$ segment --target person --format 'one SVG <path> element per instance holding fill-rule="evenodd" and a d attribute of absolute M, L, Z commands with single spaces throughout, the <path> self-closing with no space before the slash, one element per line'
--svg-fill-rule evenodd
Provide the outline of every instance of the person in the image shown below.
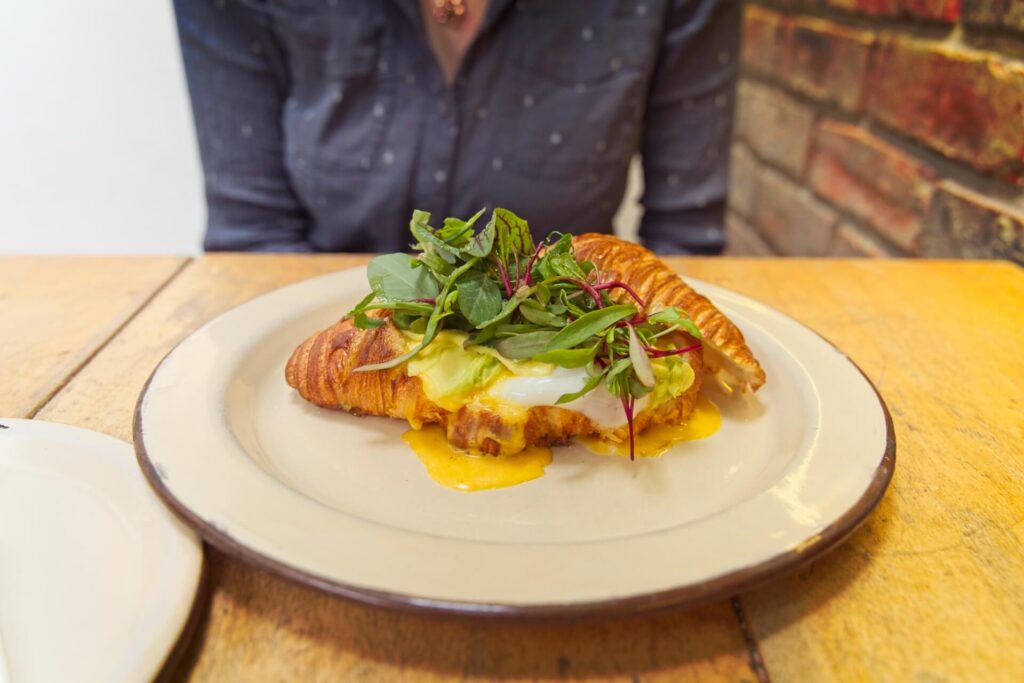
<path fill-rule="evenodd" d="M 535 233 L 609 231 L 624 190 L 631 158 L 640 153 L 645 175 L 640 239 L 657 252 L 715 254 L 724 248 L 723 222 L 741 12 L 736 0 L 412 0 L 175 0 L 175 10 L 205 178 L 208 222 L 204 245 L 207 250 L 314 251 L 394 251 L 408 248 L 408 220 L 414 208 L 430 211 L 438 222 L 445 216 L 468 217 L 483 207 L 505 206 L 528 219 Z"/>

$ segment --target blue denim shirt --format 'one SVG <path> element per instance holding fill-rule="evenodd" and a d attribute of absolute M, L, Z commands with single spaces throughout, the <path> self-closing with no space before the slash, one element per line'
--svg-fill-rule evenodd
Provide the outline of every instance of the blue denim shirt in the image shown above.
<path fill-rule="evenodd" d="M 408 219 L 414 207 L 442 216 L 469 216 L 482 207 L 505 206 L 526 217 L 536 233 L 608 231 L 622 196 L 631 157 L 642 154 L 644 173 L 642 239 L 660 251 L 718 253 L 725 242 L 722 228 L 738 45 L 739 11 L 737 0 L 490 0 L 479 31 L 449 87 L 428 45 L 416 0 L 174 0 L 204 170 L 208 208 L 207 249 L 286 251 L 390 251 L 408 248 Z"/>

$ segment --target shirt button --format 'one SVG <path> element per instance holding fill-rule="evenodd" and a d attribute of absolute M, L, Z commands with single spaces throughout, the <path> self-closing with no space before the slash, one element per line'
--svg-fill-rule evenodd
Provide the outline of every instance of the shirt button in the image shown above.
<path fill-rule="evenodd" d="M 384 164 L 389 165 L 393 162 L 395 157 L 393 152 L 390 150 L 385 150 L 382 154 L 381 159 Z"/>
<path fill-rule="evenodd" d="M 487 107 L 482 107 L 477 110 L 477 118 L 481 120 L 486 119 L 489 113 Z"/>
<path fill-rule="evenodd" d="M 528 94 L 523 97 L 523 106 L 526 108 L 531 108 L 534 104 L 534 99 L 532 95 Z"/>
<path fill-rule="evenodd" d="M 593 37 L 594 33 L 592 27 L 588 26 L 584 26 L 581 31 L 581 35 L 582 39 L 586 41 L 590 41 Z"/>
<path fill-rule="evenodd" d="M 492 162 L 492 168 L 496 171 L 500 171 L 503 167 L 503 160 L 499 157 L 495 157 Z"/>
<path fill-rule="evenodd" d="M 609 65 L 612 71 L 617 71 L 621 68 L 622 64 L 621 59 L 617 57 L 614 57 L 610 60 Z"/>
<path fill-rule="evenodd" d="M 373 106 L 373 116 L 376 118 L 382 118 L 385 113 L 385 109 L 384 104 L 378 103 Z"/>
<path fill-rule="evenodd" d="M 552 132 L 549 137 L 549 143 L 556 146 L 561 144 L 562 140 L 562 135 L 558 132 Z"/>
<path fill-rule="evenodd" d="M 595 147 L 597 154 L 603 154 L 607 149 L 607 143 L 603 140 L 601 140 L 596 143 Z"/>
<path fill-rule="evenodd" d="M 447 176 L 446 172 L 442 170 L 439 170 L 434 173 L 434 178 L 437 183 L 443 183 L 447 180 Z"/>

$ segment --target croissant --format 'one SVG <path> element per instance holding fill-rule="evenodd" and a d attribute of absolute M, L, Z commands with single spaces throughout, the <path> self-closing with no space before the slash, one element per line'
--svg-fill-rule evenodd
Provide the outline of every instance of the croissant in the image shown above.
<path fill-rule="evenodd" d="M 577 436 L 600 434 L 604 438 L 619 442 L 627 438 L 626 426 L 606 433 L 580 412 L 553 406 L 537 406 L 513 415 L 498 411 L 484 402 L 471 402 L 451 412 L 428 399 L 420 378 L 408 375 L 404 364 L 385 370 L 354 372 L 360 366 L 383 362 L 403 354 L 406 348 L 402 334 L 390 321 L 390 312 L 376 311 L 370 314 L 388 322 L 374 329 L 359 329 L 350 318 L 343 319 L 299 344 L 288 361 L 285 372 L 287 381 L 304 399 L 325 408 L 342 409 L 357 415 L 385 416 L 406 419 L 415 429 L 432 422 L 441 425 L 453 446 L 493 455 L 514 453 L 528 446 L 562 444 Z M 705 355 L 690 353 L 687 358 L 695 374 L 695 380 L 685 392 L 635 416 L 634 429 L 638 432 L 654 424 L 681 423 L 694 411 L 705 364 L 722 378 L 729 378 L 755 389 L 764 383 L 764 374 L 736 327 L 704 297 L 696 293 L 648 250 L 607 235 L 588 234 L 573 239 L 579 258 L 593 261 L 599 268 L 612 273 L 650 301 L 686 310 L 705 337 Z M 678 345 L 689 345 L 694 340 L 683 332 L 676 332 Z"/>
<path fill-rule="evenodd" d="M 653 253 L 639 244 L 627 242 L 606 234 L 587 233 L 574 238 L 573 242 L 578 258 L 596 263 L 597 267 L 630 285 L 651 304 L 678 307 L 686 311 L 703 335 L 705 369 L 723 383 L 743 389 L 756 390 L 765 383 L 765 373 L 747 345 L 741 331 L 706 298 L 691 288 Z"/>
<path fill-rule="evenodd" d="M 390 322 L 375 329 L 360 330 L 350 318 L 342 320 L 310 337 L 294 351 L 286 366 L 286 380 L 304 399 L 325 408 L 343 409 L 357 415 L 385 416 L 406 419 L 415 429 L 432 422 L 443 426 L 449 442 L 457 447 L 493 455 L 514 453 L 530 446 L 564 444 L 574 437 L 602 433 L 596 424 L 580 413 L 568 409 L 550 406 L 531 407 L 521 415 L 502 414 L 483 403 L 470 403 L 454 411 L 445 410 L 426 397 L 420 378 L 407 375 L 404 364 L 391 369 L 366 372 L 353 372 L 357 367 L 394 358 L 406 351 L 401 334 Z M 689 360 L 695 374 L 695 381 L 685 392 L 651 410 L 641 411 L 633 420 L 638 432 L 651 424 L 683 422 L 693 411 L 700 387 L 701 359 L 692 353 Z M 626 427 L 602 434 L 607 439 L 621 442 L 627 438 Z M 388 319 L 390 314 L 374 312 L 378 317 Z"/>

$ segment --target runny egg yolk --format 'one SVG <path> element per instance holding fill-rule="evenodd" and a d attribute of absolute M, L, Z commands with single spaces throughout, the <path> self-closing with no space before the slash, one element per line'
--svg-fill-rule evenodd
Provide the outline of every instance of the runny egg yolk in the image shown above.
<path fill-rule="evenodd" d="M 665 424 L 651 426 L 635 436 L 634 451 L 636 457 L 657 457 L 663 455 L 678 443 L 706 438 L 718 431 L 722 421 L 720 410 L 713 402 L 703 397 L 699 397 L 693 412 L 685 423 L 677 425 Z M 629 441 L 617 443 L 596 437 L 580 437 L 576 440 L 593 453 L 600 455 L 608 455 L 629 457 Z"/>
<path fill-rule="evenodd" d="M 524 422 L 531 406 L 555 406 L 561 396 L 577 392 L 589 379 L 585 368 L 568 369 L 540 362 L 506 359 L 491 348 L 465 345 L 468 337 L 464 332 L 442 331 L 425 349 L 407 363 L 408 375 L 420 378 L 425 395 L 444 410 L 455 411 L 468 404 L 484 405 L 510 423 Z M 464 451 L 449 444 L 441 427 L 431 426 L 409 431 L 403 436 L 437 483 L 464 492 L 513 486 L 543 476 L 545 467 L 552 462 L 551 449 L 538 447 L 515 452 L 523 443 L 502 443 L 500 447 L 513 455 L 487 456 Z M 667 452 L 675 443 L 703 438 L 718 430 L 721 420 L 716 406 L 703 398 L 685 425 L 651 427 L 636 437 L 636 456 L 653 457 Z M 691 386 L 695 376 L 686 356 L 660 358 L 651 362 L 656 380 L 654 391 L 636 401 L 637 413 L 681 394 Z M 621 400 L 611 394 L 603 384 L 582 396 L 560 406 L 586 416 L 597 430 L 610 435 L 627 423 Z M 594 436 L 577 439 L 590 451 L 602 455 L 629 455 L 629 443 L 615 443 Z M 410 348 L 421 341 L 421 335 L 403 333 Z"/>
<path fill-rule="evenodd" d="M 448 442 L 443 428 L 437 425 L 428 425 L 421 429 L 412 429 L 403 434 L 403 439 L 416 454 L 433 480 L 443 486 L 461 491 L 474 491 L 514 486 L 543 476 L 546 466 L 552 462 L 552 450 L 546 447 L 531 447 L 512 455 L 492 456 L 471 453 L 454 447 Z M 708 399 L 700 397 L 688 421 L 680 425 L 660 425 L 651 427 L 636 436 L 635 449 L 637 457 L 657 457 L 667 452 L 677 443 L 705 438 L 715 433 L 721 425 L 721 415 L 717 406 Z M 616 443 L 596 437 L 581 437 L 576 440 L 594 454 L 629 457 L 629 443 Z"/>
<path fill-rule="evenodd" d="M 430 477 L 443 486 L 461 491 L 473 491 L 509 487 L 543 476 L 545 467 L 552 462 L 552 450 L 546 447 L 530 447 L 512 455 L 492 456 L 472 453 L 456 448 L 449 443 L 443 429 L 437 425 L 430 425 L 418 430 L 413 429 L 406 432 L 403 437 L 426 468 Z"/>

